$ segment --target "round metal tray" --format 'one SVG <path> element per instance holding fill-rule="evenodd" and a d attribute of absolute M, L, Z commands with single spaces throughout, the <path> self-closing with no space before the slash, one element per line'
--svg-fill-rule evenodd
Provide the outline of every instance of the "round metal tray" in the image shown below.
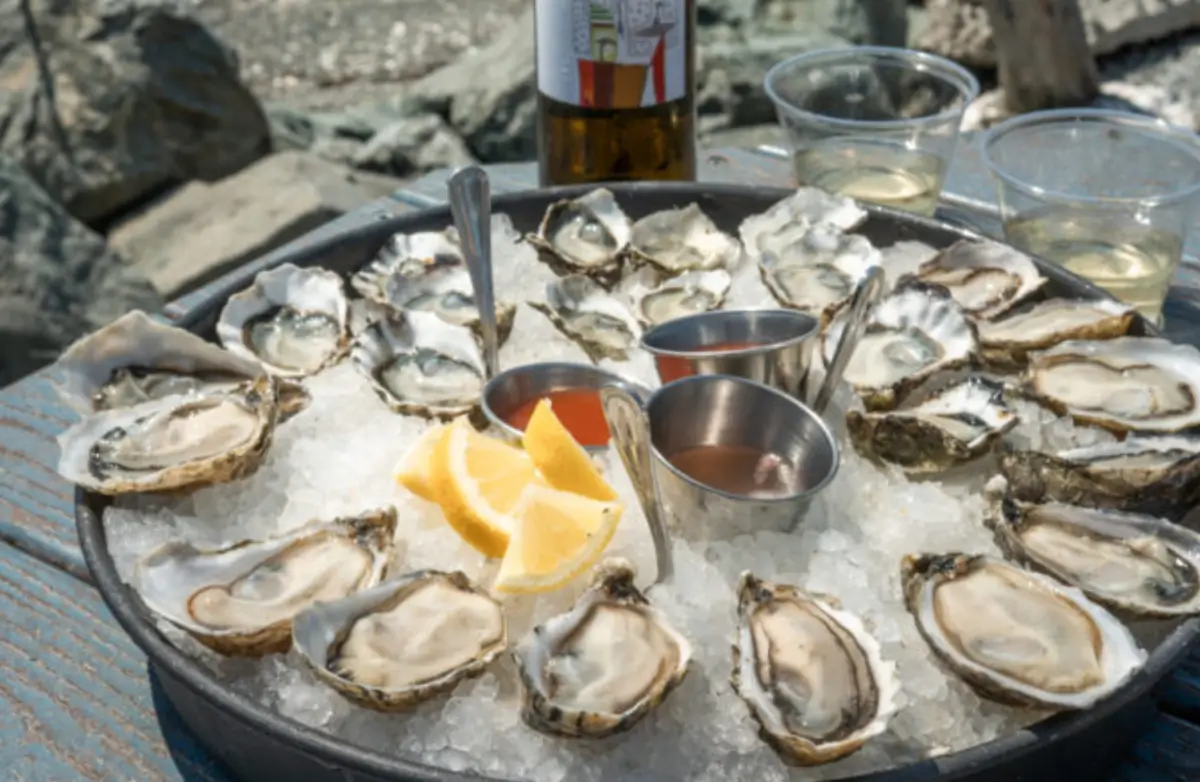
<path fill-rule="evenodd" d="M 101 518 L 108 499 L 78 490 L 76 506 L 77 525 L 83 553 L 103 597 L 120 624 L 149 657 L 164 692 L 198 739 L 238 777 L 248 780 L 270 779 L 279 782 L 391 782 L 413 779 L 422 782 L 479 782 L 487 778 L 422 765 L 419 759 L 386 755 L 359 747 L 293 721 L 222 685 L 207 669 L 178 650 L 157 631 L 138 595 L 120 580 L 108 552 Z M 1200 619 L 1183 622 L 1158 622 L 1138 627 L 1138 634 L 1152 652 L 1144 668 L 1118 692 L 1088 711 L 1055 715 L 1025 730 L 964 751 L 857 777 L 856 782 L 922 782 L 926 780 L 992 782 L 1102 778 L 1117 755 L 1127 749 L 1155 709 L 1153 688 L 1183 657 L 1200 632 Z M 725 230 L 734 232 L 745 217 L 762 211 L 791 191 L 728 185 L 633 183 L 610 186 L 622 206 L 633 218 L 658 210 L 696 202 Z M 441 207 L 388 219 L 303 248 L 280 260 L 303 266 L 321 265 L 348 276 L 371 259 L 392 233 L 442 229 L 453 222 L 448 208 Z M 859 230 L 880 247 L 908 238 L 941 247 L 974 234 L 946 224 L 880 208 L 871 208 L 870 220 Z M 497 197 L 493 211 L 507 214 L 519 230 L 534 230 L 549 203 L 590 189 L 585 187 L 534 191 Z M 182 319 L 182 326 L 212 340 L 215 320 L 226 297 L 250 283 L 250 274 L 232 280 Z M 1085 298 L 1107 297 L 1099 289 L 1051 264 L 1038 262 L 1050 282 L 1050 292 Z M 1140 319 L 1134 333 L 1151 334 L 1156 330 Z"/>

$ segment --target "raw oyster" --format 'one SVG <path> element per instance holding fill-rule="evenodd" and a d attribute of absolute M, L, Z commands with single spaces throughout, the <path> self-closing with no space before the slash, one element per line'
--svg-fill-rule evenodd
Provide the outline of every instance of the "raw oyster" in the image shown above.
<path fill-rule="evenodd" d="M 580 345 L 595 362 L 605 358 L 625 361 L 629 350 L 635 346 L 641 334 L 641 327 L 627 306 L 589 277 L 582 275 L 570 275 L 556 279 L 546 286 L 546 302 L 530 301 L 530 305 L 547 316 L 560 331 Z"/>
<path fill-rule="evenodd" d="M 1200 613 L 1200 535 L 1173 523 L 1150 516 L 1057 503 L 1029 504 L 1006 498 L 996 503 L 986 522 L 1007 557 L 1048 574 L 1083 591 L 1090 599 L 1132 615 L 1148 617 L 1171 617 Z"/>
<path fill-rule="evenodd" d="M 528 725 L 545 733 L 562 736 L 600 738 L 628 729 L 654 708 L 685 678 L 691 659 L 691 645 L 644 596 L 634 585 L 635 572 L 625 560 L 611 559 L 599 566 L 592 584 L 571 611 L 549 619 L 524 638 L 515 651 L 525 692 L 522 715 Z"/>
<path fill-rule="evenodd" d="M 228 351 L 259 361 L 271 372 L 285 376 L 304 376 L 312 374 L 339 360 L 349 346 L 349 309 L 342 280 L 336 273 L 320 268 L 299 268 L 289 263 L 258 274 L 251 288 L 229 297 L 220 315 L 216 329 L 219 338 Z"/>
<path fill-rule="evenodd" d="M 846 421 L 852 442 L 859 453 L 882 462 L 898 465 L 908 473 L 917 474 L 938 472 L 982 456 L 1008 431 L 1018 423 L 1018 416 L 1005 402 L 1003 384 L 981 377 L 971 377 L 946 388 L 912 408 L 881 412 L 847 411 Z"/>
<path fill-rule="evenodd" d="M 976 321 L 981 348 L 981 356 L 987 364 L 1001 370 L 1011 370 L 1025 365 L 1031 352 L 1045 349 L 1067 340 L 1095 340 L 1110 339 L 1127 334 L 1135 319 L 1135 311 L 1131 306 L 1108 299 L 1089 300 L 1049 299 L 1006 315 L 1001 319 Z"/>
<path fill-rule="evenodd" d="M 791 585 L 762 582 L 748 573 L 742 573 L 739 586 L 737 639 L 733 647 L 732 687 L 746 703 L 760 728 L 760 735 L 790 764 L 808 766 L 830 762 L 856 752 L 865 742 L 884 731 L 895 708 L 894 697 L 899 688 L 894 664 L 882 661 L 879 646 L 856 617 L 841 611 L 833 599 L 807 595 Z"/>
<path fill-rule="evenodd" d="M 1077 423 L 1095 425 L 1117 433 L 1132 431 L 1177 432 L 1200 424 L 1200 351 L 1191 346 L 1175 344 L 1163 338 L 1126 336 L 1104 341 L 1068 341 L 1046 351 L 1035 354 L 1024 376 L 1024 390 L 1058 413 L 1070 415 Z"/>
<path fill-rule="evenodd" d="M 894 408 L 910 391 L 935 374 L 964 366 L 974 358 L 978 346 L 975 328 L 961 308 L 943 287 L 909 279 L 880 301 L 872 311 L 861 339 L 849 361 L 844 376 L 862 399 L 868 410 L 886 410 Z M 824 336 L 822 350 L 826 367 L 830 364 L 845 325 L 846 312 L 844 308 L 832 321 Z"/>
<path fill-rule="evenodd" d="M 868 213 L 851 198 L 833 194 L 818 188 L 805 186 L 770 207 L 763 213 L 746 218 L 738 229 L 745 251 L 752 254 L 764 248 L 769 249 L 774 242 L 792 243 L 815 225 L 828 223 L 847 232 L 867 220 Z"/>
<path fill-rule="evenodd" d="M 401 711 L 453 689 L 461 680 L 481 674 L 507 647 L 506 619 L 502 606 L 460 572 L 419 571 L 331 602 L 316 603 L 295 616 L 292 626 L 293 646 L 318 677 L 355 703 L 381 711 Z"/>
<path fill-rule="evenodd" d="M 1080 590 L 989 556 L 948 553 L 905 557 L 901 568 L 906 605 L 923 637 L 944 664 L 982 695 L 1002 703 L 1057 709 L 1085 709 L 1119 689 L 1147 659 L 1129 630 L 1105 609 L 1089 601 Z"/>
<path fill-rule="evenodd" d="M 335 600 L 379 583 L 391 555 L 397 518 L 393 507 L 322 523 L 314 522 L 288 534 L 259 541 L 244 541 L 216 550 L 200 550 L 185 542 L 170 543 L 144 557 L 136 567 L 133 585 L 151 611 L 183 629 L 210 648 L 227 655 L 258 656 L 286 650 L 291 642 L 291 621 L 298 612 L 319 601 Z"/>
<path fill-rule="evenodd" d="M 973 318 L 993 318 L 1007 311 L 1039 290 L 1047 282 L 1030 258 L 1013 247 L 990 241 L 960 240 L 919 267 L 917 276 L 926 281 L 942 285 L 947 288 L 958 302 Z"/>
<path fill-rule="evenodd" d="M 881 265 L 884 271 L 887 290 L 893 289 L 905 278 L 916 273 L 923 264 L 937 256 L 939 251 L 924 242 L 912 240 L 901 240 L 890 246 L 881 249 Z"/>
<path fill-rule="evenodd" d="M 1031 501 L 1049 500 L 1088 506 L 1146 513 L 1174 520 L 1181 518 L 1200 501 L 1200 440 L 1191 437 L 1167 436 L 1131 436 L 1120 442 L 1105 442 L 1048 454 L 1034 451 L 1010 450 L 1000 455 L 1000 468 L 1016 498 Z"/>
<path fill-rule="evenodd" d="M 350 281 L 352 288 L 369 301 L 399 310 L 432 311 L 450 323 L 480 330 L 480 316 L 474 300 L 474 286 L 458 243 L 456 230 L 451 227 L 444 231 L 394 235 L 380 252 L 376 259 L 354 275 Z M 499 339 L 502 344 L 511 331 L 516 311 L 514 304 L 497 301 L 494 305 Z"/>
<path fill-rule="evenodd" d="M 618 205 L 612 192 L 602 187 L 577 198 L 558 201 L 549 207 L 536 233 L 528 234 L 526 240 L 543 252 L 543 257 L 566 272 L 580 272 L 609 282 L 619 274 L 632 237 L 632 223 Z"/>
<path fill-rule="evenodd" d="M 649 287 L 637 287 L 631 294 L 634 310 L 638 319 L 644 324 L 651 326 L 681 317 L 700 313 L 719 308 L 729 290 L 732 280 L 730 274 L 722 269 L 688 272 L 656 283 Z"/>
<path fill-rule="evenodd" d="M 647 215 L 632 225 L 629 249 L 633 257 L 650 263 L 669 275 L 694 270 L 730 269 L 736 266 L 741 256 L 741 246 L 737 239 L 722 232 L 696 203 L 681 208 L 664 210 Z"/>
<path fill-rule="evenodd" d="M 382 401 L 395 412 L 444 419 L 472 411 L 479 403 L 486 374 L 479 345 L 473 333 L 467 327 L 450 324 L 431 312 L 411 311 L 405 313 L 392 312 L 369 326 L 357 337 L 352 350 L 352 361 L 369 379 Z"/>
<path fill-rule="evenodd" d="M 764 283 L 779 303 L 827 319 L 839 307 L 847 301 L 855 286 L 871 267 L 879 264 L 882 255 L 864 236 L 844 233 L 832 224 L 824 223 L 813 226 L 790 243 L 760 241 L 759 269 Z"/>
<path fill-rule="evenodd" d="M 87 417 L 61 434 L 58 440 L 61 452 L 58 471 L 65 478 L 86 489 L 108 495 L 141 492 L 169 491 L 226 482 L 249 475 L 258 467 L 272 439 L 278 416 L 278 381 L 271 376 L 264 375 L 233 388 L 183 396 L 169 396 L 132 407 L 101 412 Z"/>

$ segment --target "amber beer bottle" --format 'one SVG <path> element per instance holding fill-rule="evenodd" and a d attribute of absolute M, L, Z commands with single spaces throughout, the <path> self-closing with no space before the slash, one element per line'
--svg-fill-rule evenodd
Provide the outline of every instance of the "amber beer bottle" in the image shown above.
<path fill-rule="evenodd" d="M 695 115 L 695 0 L 535 0 L 540 181 L 543 186 L 619 180 L 693 180 L 696 168 Z"/>

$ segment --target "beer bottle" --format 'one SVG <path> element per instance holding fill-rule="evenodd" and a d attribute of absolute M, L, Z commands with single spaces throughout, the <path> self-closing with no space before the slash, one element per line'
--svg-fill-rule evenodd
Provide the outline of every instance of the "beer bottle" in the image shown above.
<path fill-rule="evenodd" d="M 696 167 L 695 116 L 695 0 L 535 0 L 540 181 L 542 186 L 620 180 L 694 180 Z"/>

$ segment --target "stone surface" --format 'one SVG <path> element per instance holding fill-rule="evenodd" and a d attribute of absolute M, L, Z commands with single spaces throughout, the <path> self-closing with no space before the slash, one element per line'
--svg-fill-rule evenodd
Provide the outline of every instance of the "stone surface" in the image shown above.
<path fill-rule="evenodd" d="M 0 152 L 16 159 L 77 218 L 95 225 L 169 184 L 195 179 L 214 180 L 238 170 L 264 153 L 268 146 L 267 123 L 256 100 L 239 78 L 236 55 L 197 22 L 163 6 L 134 2 L 95 0 L 29 0 L 32 20 L 25 15 L 23 0 L 0 0 Z"/>
<path fill-rule="evenodd" d="M 0 157 L 0 386 L 6 385 L 54 360 L 60 350 L 78 337 L 135 308 L 153 312 L 161 308 L 163 302 L 143 276 L 107 247 L 100 236 L 70 216 L 46 191 L 15 162 Z"/>
<path fill-rule="evenodd" d="M 1182 127 L 1193 128 L 1197 123 L 1197 116 L 1192 107 L 1176 99 L 1165 89 L 1152 85 L 1139 85 L 1126 82 L 1105 82 L 1100 85 L 1101 95 L 1092 103 L 1091 107 L 1135 112 L 1159 117 L 1171 123 Z M 1005 106 L 1003 90 L 995 89 L 984 93 L 968 107 L 963 117 L 962 129 L 967 132 L 985 129 L 1013 115 Z"/>
<path fill-rule="evenodd" d="M 397 176 L 414 176 L 445 167 L 454 168 L 476 162 L 463 140 L 437 114 L 427 114 L 399 120 L 387 126 L 372 136 L 352 157 L 351 162 L 355 168 Z"/>
<path fill-rule="evenodd" d="M 1170 102 L 1189 107 L 1196 118 L 1192 129 L 1200 131 L 1200 67 L 1200 30 L 1192 33 L 1128 50 L 1100 62 L 1101 76 L 1107 80 L 1119 80 L 1132 85 L 1155 88 L 1164 92 Z"/>
<path fill-rule="evenodd" d="M 350 210 L 394 191 L 404 183 L 390 177 L 354 172 L 306 153 L 290 151 L 277 153 L 216 184 L 193 183 L 117 225 L 108 238 L 112 247 L 130 260 L 132 267 L 147 277 L 164 297 L 175 297 L 244 262 L 261 255 Z"/>

